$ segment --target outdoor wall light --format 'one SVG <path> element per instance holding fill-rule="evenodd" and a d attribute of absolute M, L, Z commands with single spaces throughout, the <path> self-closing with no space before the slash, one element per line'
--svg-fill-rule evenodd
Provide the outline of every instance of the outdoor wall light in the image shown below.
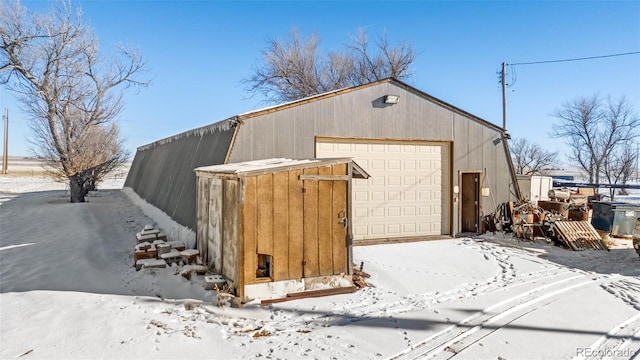
<path fill-rule="evenodd" d="M 397 104 L 399 101 L 399 96 L 397 95 L 386 95 L 384 98 L 384 103 L 387 104 Z"/>

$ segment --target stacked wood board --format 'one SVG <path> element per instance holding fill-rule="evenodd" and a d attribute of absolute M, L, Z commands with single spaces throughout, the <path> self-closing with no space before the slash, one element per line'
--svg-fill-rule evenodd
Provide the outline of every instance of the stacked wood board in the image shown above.
<path fill-rule="evenodd" d="M 150 225 L 146 225 L 142 231 L 136 233 L 136 240 L 137 244 L 134 250 L 134 265 L 136 269 L 156 267 L 165 267 L 174 263 L 184 262 L 186 264 L 192 264 L 196 262 L 196 259 L 199 254 L 198 250 L 192 249 L 185 249 L 185 243 L 177 241 L 168 241 L 167 236 Z"/>

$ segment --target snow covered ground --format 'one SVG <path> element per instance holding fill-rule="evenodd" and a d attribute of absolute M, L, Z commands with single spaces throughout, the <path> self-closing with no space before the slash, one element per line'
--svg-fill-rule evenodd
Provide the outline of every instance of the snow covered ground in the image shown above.
<path fill-rule="evenodd" d="M 216 306 L 215 292 L 204 290 L 202 275 L 187 280 L 176 273 L 177 267 L 134 271 L 132 255 L 135 233 L 152 221 L 121 192 L 122 179 L 111 179 L 84 204 L 69 204 L 64 184 L 52 184 L 39 177 L 0 177 L 0 359 L 176 359 L 260 359 L 415 359 L 419 358 L 502 359 L 627 359 L 640 357 L 640 260 L 628 240 L 618 240 L 613 250 L 573 252 L 541 242 L 519 242 L 501 234 L 436 241 L 354 247 L 355 264 L 364 263 L 371 287 L 346 295 L 298 300 L 264 306 L 252 302 L 239 309 Z"/>

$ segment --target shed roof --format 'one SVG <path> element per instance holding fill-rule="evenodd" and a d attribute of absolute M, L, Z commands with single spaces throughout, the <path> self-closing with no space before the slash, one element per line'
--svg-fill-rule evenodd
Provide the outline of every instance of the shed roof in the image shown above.
<path fill-rule="evenodd" d="M 329 166 L 337 164 L 352 163 L 353 168 L 353 177 L 365 179 L 370 178 L 369 174 L 350 158 L 335 158 L 313 159 L 297 159 L 275 158 L 266 159 L 218 165 L 195 168 L 196 173 L 226 174 L 241 177 L 252 176 L 262 174 L 308 168 L 312 167 Z"/>

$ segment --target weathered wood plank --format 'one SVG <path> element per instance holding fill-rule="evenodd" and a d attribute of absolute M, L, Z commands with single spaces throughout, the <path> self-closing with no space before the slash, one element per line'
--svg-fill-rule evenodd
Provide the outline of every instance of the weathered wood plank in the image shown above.
<path fill-rule="evenodd" d="M 236 283 L 237 296 L 241 297 L 245 297 L 244 285 L 246 284 L 245 279 L 245 249 L 244 232 L 245 228 L 244 221 L 245 193 L 244 191 L 245 187 L 245 179 L 239 179 L 237 198 L 238 203 L 237 214 L 237 231 L 238 243 L 236 265 L 236 272 L 237 276 Z M 226 266 L 232 266 L 229 264 L 222 264 Z"/>
<path fill-rule="evenodd" d="M 245 284 L 255 283 L 256 279 L 257 261 L 257 202 L 256 177 L 245 178 L 244 199 L 244 206 L 243 210 L 244 218 L 243 224 L 244 244 L 244 280 Z"/>
<path fill-rule="evenodd" d="M 332 210 L 331 212 L 333 192 L 332 191 L 332 186 L 335 181 L 318 181 L 318 259 L 320 275 L 328 275 L 333 274 L 333 254 L 332 237 L 333 231 Z M 331 167 L 320 167 L 318 170 L 320 176 L 324 176 L 331 175 L 332 171 Z"/>
<path fill-rule="evenodd" d="M 304 212 L 303 263 L 303 277 L 313 277 L 319 275 L 318 252 L 318 182 L 314 181 L 305 181 L 304 186 L 305 190 L 304 195 L 304 205 L 303 203 Z M 318 175 L 318 168 L 309 168 L 304 170 L 304 174 Z"/>
<path fill-rule="evenodd" d="M 358 288 L 354 286 L 349 287 L 343 287 L 315 290 L 301 291 L 303 292 L 288 293 L 287 296 L 289 297 L 306 298 L 311 297 L 326 296 L 340 294 L 352 293 L 358 290 Z"/>
<path fill-rule="evenodd" d="M 302 170 L 288 171 L 288 186 L 289 214 L 288 212 L 289 248 L 288 256 L 289 274 L 290 279 L 301 279 L 303 276 L 303 270 L 302 266 L 303 258 L 303 239 L 304 235 L 303 222 L 303 195 L 302 190 L 303 186 L 303 182 L 297 178 L 302 174 Z"/>
<path fill-rule="evenodd" d="M 287 297 L 272 299 L 265 299 L 261 301 L 261 305 L 277 303 L 314 297 L 319 297 L 335 295 L 352 293 L 358 290 L 358 287 L 352 286 L 354 287 L 335 288 L 319 290 L 294 293 L 287 294 Z"/>
<path fill-rule="evenodd" d="M 299 176 L 300 180 L 309 181 L 321 181 L 325 180 L 330 181 L 346 181 L 350 178 L 346 175 L 322 175 L 324 174 L 316 175 L 303 175 L 305 174 Z"/>
<path fill-rule="evenodd" d="M 223 218 L 223 186 L 222 179 L 212 178 L 214 179 L 210 179 L 209 192 L 209 203 L 207 227 L 207 235 L 208 239 L 207 246 L 208 251 L 207 256 L 209 265 L 213 264 L 213 267 L 216 272 L 222 272 L 222 250 L 223 228 L 222 224 Z M 236 199 L 230 199 L 230 201 L 235 202 L 238 200 Z M 235 237 L 232 241 L 236 241 Z M 226 215 L 231 217 L 231 214 Z"/>
<path fill-rule="evenodd" d="M 333 274 L 347 273 L 348 269 L 348 253 L 347 249 L 346 228 L 342 222 L 348 216 L 347 199 L 347 182 L 333 182 L 332 211 L 332 242 L 333 264 Z M 342 164 L 333 166 L 333 174 L 347 174 L 347 164 Z"/>
<path fill-rule="evenodd" d="M 273 250 L 273 181 L 273 174 L 263 175 L 257 176 L 257 206 L 258 210 L 257 217 L 257 249 L 259 254 L 274 255 Z"/>
<path fill-rule="evenodd" d="M 273 276 L 275 281 L 284 280 L 289 280 L 289 258 L 288 253 L 289 225 L 289 216 L 288 185 L 289 175 L 286 171 L 273 174 L 273 205 L 274 207 L 273 214 Z"/>
<path fill-rule="evenodd" d="M 203 261 L 208 264 L 207 247 L 208 240 L 207 239 L 207 224 L 209 205 L 208 203 L 209 199 L 209 179 L 201 177 L 198 177 L 197 186 L 197 225 L 196 230 L 197 248 L 200 252 Z"/>
<path fill-rule="evenodd" d="M 239 184 L 237 180 L 233 179 L 231 180 L 223 180 L 222 187 L 222 193 L 225 211 L 221 219 L 222 231 L 222 238 L 225 242 L 220 244 L 221 258 L 221 273 L 228 277 L 239 286 L 244 285 L 237 282 L 242 277 L 238 269 L 237 262 L 241 257 L 239 252 L 242 247 L 238 242 L 242 237 L 238 234 L 239 208 L 240 206 L 238 193 L 239 189 Z"/>

